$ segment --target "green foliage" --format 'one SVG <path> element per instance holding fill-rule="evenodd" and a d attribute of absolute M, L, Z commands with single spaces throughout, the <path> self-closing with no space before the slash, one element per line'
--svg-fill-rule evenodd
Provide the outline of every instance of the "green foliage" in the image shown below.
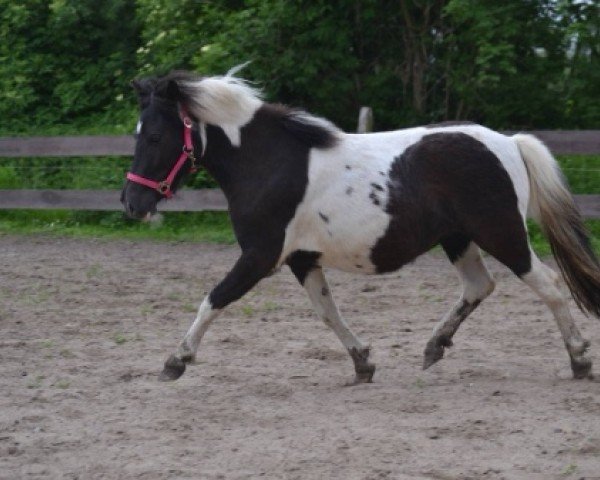
<path fill-rule="evenodd" d="M 0 130 L 4 133 L 32 133 L 56 124 L 85 124 L 87 120 L 105 115 L 105 126 L 127 116 L 134 104 L 129 91 L 128 83 L 137 70 L 135 52 L 139 41 L 138 24 L 133 0 L 55 0 L 50 2 L 39 0 L 27 0 L 19 2 L 0 0 L 0 30 L 3 40 L 0 44 Z"/>
<path fill-rule="evenodd" d="M 429 0 L 390 2 L 379 0 L 211 0 L 25 0 L 20 2 L 0 1 L 0 134 L 43 132 L 47 133 L 128 132 L 135 122 L 135 99 L 127 83 L 135 76 L 164 73 L 174 68 L 193 69 L 204 74 L 221 74 L 237 64 L 252 61 L 243 74 L 263 86 L 269 99 L 299 106 L 332 119 L 346 129 L 354 130 L 358 107 L 370 104 L 376 113 L 376 129 L 386 129 L 443 119 L 470 118 L 496 128 L 600 128 L 600 3 L 571 0 Z"/>
<path fill-rule="evenodd" d="M 550 1 L 525 2 L 521 0 L 509 0 L 501 2 L 490 0 L 450 0 L 444 10 L 449 26 L 441 54 L 445 59 L 449 89 L 448 102 L 455 111 L 454 117 L 473 119 L 493 124 L 496 128 L 530 128 L 541 124 L 549 128 L 561 126 L 564 120 L 561 102 L 556 102 L 556 96 L 560 93 L 556 83 L 561 77 L 566 58 L 561 43 L 565 33 L 553 27 L 555 13 L 551 7 L 556 2 Z M 501 98 L 500 102 L 493 100 Z"/>
<path fill-rule="evenodd" d="M 600 128 L 600 64 L 600 2 L 576 2 L 563 0 L 560 2 L 562 15 L 560 26 L 565 35 L 570 58 L 563 78 L 565 97 L 565 122 L 577 128 Z"/>

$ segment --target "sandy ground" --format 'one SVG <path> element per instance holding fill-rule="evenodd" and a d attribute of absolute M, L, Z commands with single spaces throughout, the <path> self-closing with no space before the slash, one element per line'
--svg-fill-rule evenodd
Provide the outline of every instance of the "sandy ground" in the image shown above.
<path fill-rule="evenodd" d="M 254 291 L 232 306 L 214 323 L 201 346 L 198 362 L 175 384 L 156 381 L 163 363 L 186 331 L 204 294 L 226 273 L 238 254 L 237 247 L 225 246 L 0 236 L 0 479 L 467 479 L 600 479 L 600 380 L 572 381 L 567 356 L 549 311 L 499 264 L 488 261 L 499 283 L 496 291 L 462 327 L 445 359 L 425 373 L 421 369 L 421 352 L 437 319 L 456 299 L 459 287 L 451 266 L 440 254 L 429 254 L 395 274 L 378 277 L 358 277 L 330 271 L 328 276 L 339 305 L 355 332 L 372 345 L 377 369 L 374 384 L 344 387 L 353 374 L 352 363 L 331 331 L 317 320 L 304 293 L 287 269 L 261 283 Z M 591 356 L 600 370 L 600 322 L 576 312 L 577 323 L 592 343 Z"/>

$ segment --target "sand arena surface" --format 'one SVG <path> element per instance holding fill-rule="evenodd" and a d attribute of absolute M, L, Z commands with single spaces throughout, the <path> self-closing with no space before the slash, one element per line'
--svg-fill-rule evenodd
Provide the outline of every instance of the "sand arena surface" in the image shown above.
<path fill-rule="evenodd" d="M 369 278 L 328 271 L 333 294 L 352 328 L 372 346 L 372 357 L 377 365 L 374 384 L 343 387 L 353 375 L 352 362 L 332 332 L 316 318 L 305 294 L 287 269 L 265 280 L 215 321 L 200 347 L 197 361 L 178 382 L 165 384 L 156 381 L 164 360 L 176 347 L 194 317 L 202 297 L 223 277 L 238 256 L 238 247 L 197 244 L 59 239 L 33 236 L 0 236 L 0 479 L 413 479 L 600 479 L 600 381 L 571 381 L 568 358 L 549 310 L 501 265 L 487 259 L 498 283 L 496 291 L 461 327 L 446 358 L 426 372 L 421 371 L 422 351 L 436 321 L 458 297 L 459 285 L 453 269 L 440 253 L 428 254 L 395 274 Z M 600 321 L 573 311 L 584 336 L 592 341 L 590 353 L 600 377 Z"/>

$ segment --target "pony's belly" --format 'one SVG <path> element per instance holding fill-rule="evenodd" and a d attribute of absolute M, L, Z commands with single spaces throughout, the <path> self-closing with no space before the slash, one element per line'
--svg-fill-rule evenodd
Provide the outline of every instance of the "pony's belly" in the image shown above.
<path fill-rule="evenodd" d="M 319 262 L 322 266 L 339 270 L 350 273 L 375 274 L 377 270 L 363 250 L 358 252 L 354 251 L 343 251 L 340 249 L 329 251 L 323 252 Z"/>
<path fill-rule="evenodd" d="M 305 217 L 304 221 L 298 220 L 287 233 L 286 238 L 286 248 L 283 258 L 297 250 L 320 253 L 318 263 L 323 266 L 353 273 L 374 274 L 378 270 L 370 259 L 373 247 L 385 232 L 388 222 L 387 215 L 380 211 L 378 215 L 375 211 L 369 216 L 362 218 L 350 215 L 331 215 L 327 222 L 319 220 L 314 222 L 314 214 L 310 215 L 310 220 Z"/>

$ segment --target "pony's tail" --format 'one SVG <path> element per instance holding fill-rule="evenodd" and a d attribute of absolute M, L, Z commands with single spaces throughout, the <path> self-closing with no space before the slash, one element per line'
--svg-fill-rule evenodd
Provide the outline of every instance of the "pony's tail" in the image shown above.
<path fill-rule="evenodd" d="M 600 317 L 600 263 L 591 246 L 588 233 L 578 209 L 556 161 L 546 146 L 534 136 L 525 134 L 518 134 L 513 136 L 528 171 L 531 191 L 528 214 L 538 222 L 549 241 L 554 256 L 577 305 L 583 311 Z"/>

